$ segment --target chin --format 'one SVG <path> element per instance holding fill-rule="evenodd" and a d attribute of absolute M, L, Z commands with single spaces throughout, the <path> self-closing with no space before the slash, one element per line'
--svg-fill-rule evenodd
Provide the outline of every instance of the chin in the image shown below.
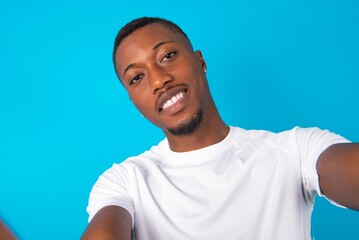
<path fill-rule="evenodd" d="M 202 121 L 203 113 L 204 112 L 200 109 L 198 110 L 197 110 L 195 114 L 191 117 L 182 121 L 174 127 L 167 128 L 167 131 L 171 133 L 172 135 L 177 136 L 182 136 L 189 135 L 195 132 L 199 127 Z"/>

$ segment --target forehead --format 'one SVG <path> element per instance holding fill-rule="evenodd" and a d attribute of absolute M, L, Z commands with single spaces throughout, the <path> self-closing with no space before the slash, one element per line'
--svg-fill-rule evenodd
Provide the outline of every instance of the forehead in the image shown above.
<path fill-rule="evenodd" d="M 178 31 L 170 28 L 161 24 L 153 23 L 136 30 L 124 39 L 119 46 L 116 52 L 115 57 L 117 62 L 116 67 L 120 69 L 123 65 L 133 61 L 132 58 L 135 58 L 139 53 L 147 51 L 151 51 L 155 45 L 161 42 L 165 42 L 169 41 L 182 46 L 189 49 L 193 49 L 191 45 L 185 36 Z"/>

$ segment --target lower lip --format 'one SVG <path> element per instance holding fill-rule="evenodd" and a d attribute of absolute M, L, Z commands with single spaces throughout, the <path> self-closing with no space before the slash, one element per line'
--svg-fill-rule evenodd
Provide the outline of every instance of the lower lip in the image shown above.
<path fill-rule="evenodd" d="M 169 107 L 166 107 L 168 108 L 162 110 L 161 112 L 166 114 L 173 115 L 174 115 L 179 112 L 184 108 L 186 103 L 186 100 L 187 92 L 182 98 L 178 99 L 176 103 L 175 103 Z"/>

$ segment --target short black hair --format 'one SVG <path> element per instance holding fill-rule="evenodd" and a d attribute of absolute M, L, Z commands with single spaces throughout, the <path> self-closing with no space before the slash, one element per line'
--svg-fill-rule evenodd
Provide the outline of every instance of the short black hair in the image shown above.
<path fill-rule="evenodd" d="M 113 63 L 116 68 L 115 55 L 117 50 L 122 41 L 128 36 L 136 30 L 141 28 L 147 25 L 155 23 L 160 24 L 175 32 L 179 33 L 186 37 L 186 38 L 189 42 L 191 45 L 191 43 L 188 37 L 180 27 L 174 23 L 168 20 L 162 18 L 156 17 L 140 17 L 129 22 L 123 27 L 120 30 L 117 35 L 115 39 L 113 50 L 113 56 L 112 54 L 113 62 Z"/>

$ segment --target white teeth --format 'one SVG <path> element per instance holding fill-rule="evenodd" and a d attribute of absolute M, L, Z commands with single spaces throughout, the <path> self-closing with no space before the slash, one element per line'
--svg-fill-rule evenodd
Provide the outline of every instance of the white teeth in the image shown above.
<path fill-rule="evenodd" d="M 162 109 L 165 109 L 171 106 L 176 103 L 179 99 L 183 98 L 184 94 L 183 92 L 180 92 L 178 93 L 170 99 L 166 101 L 163 105 Z"/>

